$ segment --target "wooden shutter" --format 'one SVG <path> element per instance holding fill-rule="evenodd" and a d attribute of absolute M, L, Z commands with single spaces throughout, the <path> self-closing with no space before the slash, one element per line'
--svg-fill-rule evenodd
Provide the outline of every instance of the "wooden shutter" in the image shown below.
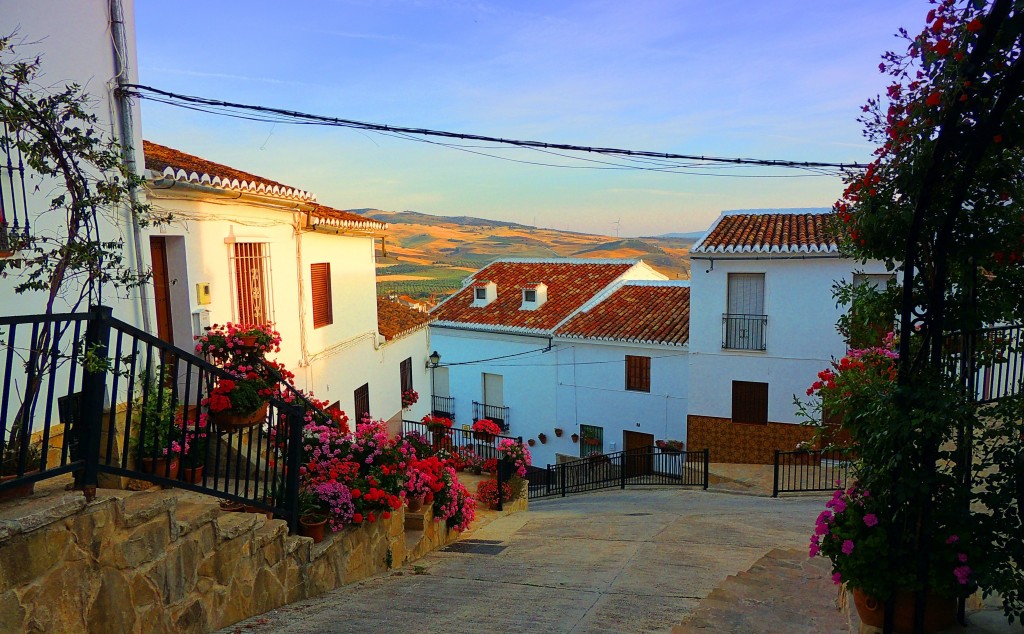
<path fill-rule="evenodd" d="M 732 381 L 732 420 L 736 423 L 747 423 L 766 424 L 768 420 L 768 384 L 758 382 Z"/>
<path fill-rule="evenodd" d="M 412 363 L 412 359 L 411 357 L 404 360 L 400 363 L 400 376 L 401 390 L 403 394 L 407 391 L 413 389 Z"/>
<path fill-rule="evenodd" d="M 626 390 L 637 391 L 650 392 L 650 358 L 645 356 L 638 356 L 626 355 Z"/>
<path fill-rule="evenodd" d="M 313 310 L 313 323 L 314 329 L 333 324 L 333 305 L 331 287 L 330 263 L 316 263 L 311 265 L 311 290 Z"/>

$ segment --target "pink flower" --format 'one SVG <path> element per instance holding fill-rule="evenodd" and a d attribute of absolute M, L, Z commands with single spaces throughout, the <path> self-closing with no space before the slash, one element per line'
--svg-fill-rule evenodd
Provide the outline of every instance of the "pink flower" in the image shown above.
<path fill-rule="evenodd" d="M 951 535 L 946 539 L 946 544 L 952 544 L 958 541 L 959 539 L 957 535 Z"/>
<path fill-rule="evenodd" d="M 837 572 L 832 575 L 832 579 L 834 584 L 839 585 L 842 581 L 841 573 Z"/>
<path fill-rule="evenodd" d="M 876 514 L 866 514 L 863 519 L 866 526 L 870 527 L 874 527 L 879 523 Z"/>
<path fill-rule="evenodd" d="M 958 582 L 962 585 L 967 585 L 970 576 L 971 570 L 968 566 L 965 565 L 955 568 L 953 572 L 956 577 Z"/>
<path fill-rule="evenodd" d="M 853 553 L 854 547 L 854 542 L 851 540 L 845 540 L 842 545 L 841 550 L 844 554 L 849 555 Z"/>
<path fill-rule="evenodd" d="M 968 559 L 967 555 L 963 553 L 959 553 L 958 556 L 958 560 L 962 563 L 966 563 Z"/>

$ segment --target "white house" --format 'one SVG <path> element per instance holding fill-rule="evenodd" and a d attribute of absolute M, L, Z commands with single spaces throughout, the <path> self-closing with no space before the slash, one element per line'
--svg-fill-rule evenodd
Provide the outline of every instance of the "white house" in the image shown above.
<path fill-rule="evenodd" d="M 375 276 L 374 240 L 384 235 L 387 224 L 318 204 L 311 193 L 148 141 L 144 145 L 147 174 L 147 196 L 150 204 L 173 215 L 174 221 L 147 236 L 152 257 L 157 335 L 179 347 L 192 348 L 192 339 L 212 323 L 273 323 L 284 339 L 277 358 L 296 374 L 296 384 L 323 400 L 335 403 L 355 421 L 366 411 L 376 418 L 401 418 L 401 394 L 406 388 L 427 392 L 428 316 L 397 306 L 401 310 L 419 315 L 418 322 L 394 328 L 397 320 L 389 310 L 383 330 L 379 321 Z M 408 415 L 421 416 L 427 412 L 426 400 L 414 406 Z"/>
<path fill-rule="evenodd" d="M 559 456 L 578 457 L 594 451 L 612 452 L 625 446 L 648 445 L 656 439 L 685 437 L 687 365 L 688 289 L 685 282 L 672 282 L 640 260 L 508 259 L 496 261 L 468 278 L 462 289 L 433 310 L 432 346 L 441 356 L 441 365 L 434 370 L 434 410 L 453 415 L 457 426 L 469 427 L 476 419 L 487 418 L 504 423 L 508 434 L 536 441 L 532 449 L 535 464 L 555 463 Z"/>
<path fill-rule="evenodd" d="M 31 2 L 0 0 L 0 37 L 12 36 L 13 53 L 5 54 L 5 61 L 40 59 L 41 76 L 33 88 L 41 94 L 63 90 L 65 86 L 77 84 L 89 99 L 85 109 L 97 118 L 95 126 L 106 139 L 122 141 L 127 154 L 141 154 L 138 105 L 117 95 L 118 82 L 130 83 L 137 82 L 133 0 L 35 0 Z M 62 181 L 44 180 L 27 165 L 23 173 L 17 168 L 25 162 L 16 150 L 6 151 L 0 146 L 0 241 L 0 259 L 11 262 L 19 256 L 5 249 L 7 232 L 23 232 L 28 222 L 30 236 L 54 239 L 67 234 L 65 213 L 48 212 L 51 199 L 66 187 Z M 123 240 L 124 262 L 137 274 L 145 271 L 148 255 L 144 241 L 136 240 L 130 211 L 126 204 L 123 210 L 111 210 L 97 219 L 99 234 L 104 241 Z M 43 313 L 46 301 L 46 292 L 30 292 L 15 296 L 14 287 L 24 279 L 25 268 L 4 266 L 4 276 L 0 276 L 0 297 L 3 301 L 2 315 L 21 315 Z M 134 293 L 129 297 L 119 296 L 108 287 L 101 298 L 103 303 L 114 308 L 114 317 L 145 328 L 148 324 L 143 294 Z M 88 309 L 87 301 L 78 302 L 80 284 L 69 279 L 54 303 L 54 313 Z M 16 137 L 16 132 L 0 122 L 0 133 Z M 6 169 L 10 158 L 12 170 Z"/>
<path fill-rule="evenodd" d="M 691 249 L 691 275 L 690 370 L 689 407 L 687 438 L 690 448 L 709 448 L 712 462 L 770 463 L 775 449 L 790 450 L 810 436 L 810 429 L 799 426 L 793 395 L 803 396 L 820 371 L 846 352 L 846 344 L 834 327 L 843 310 L 832 296 L 833 283 L 861 274 L 877 284 L 891 277 L 879 261 L 862 265 L 841 255 L 828 225 L 828 210 L 816 209 L 726 211 Z"/>

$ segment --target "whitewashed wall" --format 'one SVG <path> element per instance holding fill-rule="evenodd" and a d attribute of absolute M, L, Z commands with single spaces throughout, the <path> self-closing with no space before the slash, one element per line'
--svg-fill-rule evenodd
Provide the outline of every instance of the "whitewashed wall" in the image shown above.
<path fill-rule="evenodd" d="M 113 89 L 115 73 L 112 38 L 108 21 L 108 0 L 0 0 L 0 35 L 10 35 L 16 31 L 17 57 L 23 60 L 41 56 L 42 75 L 38 84 L 61 89 L 72 82 L 80 85 L 93 101 L 90 111 L 98 117 L 98 126 L 109 139 L 119 138 Z M 63 182 L 44 182 L 36 176 L 26 182 L 30 218 L 34 235 L 66 234 L 62 214 L 44 214 L 55 191 L 63 188 Z M 19 277 L 13 271 L 11 277 L 0 280 L 1 313 L 6 315 L 41 313 L 44 308 L 45 294 L 41 292 L 15 296 L 13 289 Z M 126 264 L 133 264 L 135 260 L 128 213 L 126 208 L 117 223 L 105 218 L 101 220 L 101 235 L 105 241 L 120 235 L 125 241 L 124 257 Z M 114 316 L 135 325 L 141 325 L 142 306 L 137 292 L 128 298 L 115 296 L 109 288 L 103 302 L 114 308 Z M 128 52 L 128 81 L 137 82 L 134 16 L 134 2 L 123 0 Z M 137 102 L 132 108 L 136 153 L 141 156 L 140 117 Z M 69 307 L 67 301 L 59 298 L 54 310 L 64 313 Z M 149 262 L 148 246 L 143 245 L 143 262 Z M 4 177 L 5 195 L 9 195 Z"/>
<path fill-rule="evenodd" d="M 733 380 L 769 383 L 769 422 L 798 422 L 793 401 L 794 394 L 803 397 L 819 371 L 827 367 L 831 360 L 845 355 L 846 345 L 834 326 L 843 311 L 832 297 L 832 287 L 836 280 L 850 281 L 854 272 L 886 273 L 882 263 L 860 264 L 848 259 L 795 259 L 780 255 L 773 259 L 733 261 L 727 256 L 715 257 L 713 271 L 708 260 L 694 260 L 691 271 L 690 372 L 690 414 L 731 418 L 731 384 Z M 729 273 L 765 273 L 765 312 L 767 316 L 766 351 L 726 350 L 722 348 L 722 318 L 727 306 L 727 277 Z"/>

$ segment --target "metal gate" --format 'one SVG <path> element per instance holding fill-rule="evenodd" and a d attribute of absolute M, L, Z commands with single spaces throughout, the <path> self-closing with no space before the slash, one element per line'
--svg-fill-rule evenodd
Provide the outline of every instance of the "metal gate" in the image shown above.
<path fill-rule="evenodd" d="M 535 499 L 579 493 L 617 487 L 624 489 L 629 485 L 699 486 L 708 489 L 709 450 L 671 452 L 652 447 L 642 447 L 608 454 L 594 454 L 581 459 L 540 467 L 531 467 L 528 472 L 529 499 Z"/>

